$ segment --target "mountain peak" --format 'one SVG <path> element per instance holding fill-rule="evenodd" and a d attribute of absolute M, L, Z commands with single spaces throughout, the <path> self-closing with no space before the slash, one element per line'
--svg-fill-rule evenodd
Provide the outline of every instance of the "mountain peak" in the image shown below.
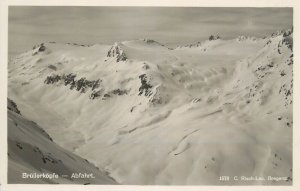
<path fill-rule="evenodd" d="M 127 57 L 123 49 L 122 49 L 120 44 L 122 43 L 116 42 L 115 42 L 110 49 L 107 54 L 107 57 L 114 57 L 118 60 L 116 60 L 117 62 L 122 61 L 126 61 L 127 59 Z"/>

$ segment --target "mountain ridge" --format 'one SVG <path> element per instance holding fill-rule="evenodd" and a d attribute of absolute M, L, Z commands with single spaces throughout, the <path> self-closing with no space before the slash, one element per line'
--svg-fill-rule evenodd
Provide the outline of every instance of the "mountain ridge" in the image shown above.
<path fill-rule="evenodd" d="M 293 77 L 293 30 L 287 30 L 269 36 L 264 39 L 256 40 L 245 38 L 228 40 L 216 39 L 192 48 L 181 48 L 172 50 L 154 41 L 140 40 L 119 42 L 112 46 L 100 45 L 87 47 L 75 46 L 45 45 L 45 50 L 34 55 L 33 50 L 9 63 L 9 96 L 18 103 L 24 116 L 35 121 L 47 131 L 59 145 L 91 161 L 101 168 L 106 169 L 117 182 L 123 184 L 181 184 L 207 184 L 222 185 L 245 184 L 290 185 L 292 176 L 292 134 L 293 118 L 292 111 Z M 242 182 L 238 181 L 220 182 L 218 177 L 225 174 L 230 175 L 251 175 L 255 176 L 280 175 L 291 178 L 285 182 L 266 182 L 262 181 Z"/>

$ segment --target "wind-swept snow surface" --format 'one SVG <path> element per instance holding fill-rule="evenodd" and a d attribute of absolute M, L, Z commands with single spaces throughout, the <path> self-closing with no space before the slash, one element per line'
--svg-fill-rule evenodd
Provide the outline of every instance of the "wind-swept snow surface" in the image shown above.
<path fill-rule="evenodd" d="M 83 184 L 116 184 L 116 182 L 106 174 L 98 169 L 87 160 L 79 157 L 55 144 L 50 136 L 41 128 L 35 123 L 24 118 L 21 114 L 16 104 L 12 100 L 8 100 L 8 183 L 32 183 L 46 183 Z M 40 179 L 35 177 L 40 176 Z"/>
<path fill-rule="evenodd" d="M 179 47 L 173 50 L 157 42 L 147 39 L 119 42 L 111 46 L 100 45 L 88 46 L 53 43 L 46 43 L 37 47 L 15 58 L 9 65 L 9 96 L 17 102 L 23 116 L 37 122 L 61 146 L 92 162 L 109 173 L 118 182 L 122 184 L 194 185 L 272 184 L 287 185 L 292 184 L 292 132 L 293 120 L 292 109 L 293 81 L 292 77 L 293 59 L 292 45 L 293 39 L 291 30 L 279 32 L 263 39 L 251 37 L 240 37 L 230 40 L 215 39 L 183 47 Z M 219 176 L 230 176 L 230 181 L 221 181 Z M 275 181 L 269 177 L 278 177 Z"/>

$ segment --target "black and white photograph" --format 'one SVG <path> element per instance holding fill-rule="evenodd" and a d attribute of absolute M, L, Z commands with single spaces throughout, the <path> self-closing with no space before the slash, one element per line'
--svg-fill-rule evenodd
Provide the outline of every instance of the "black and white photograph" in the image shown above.
<path fill-rule="evenodd" d="M 235 7 L 91 6 L 27 6 L 13 5 L 8 7 L 7 94 L 7 120 L 7 142 L 7 184 L 65 184 L 90 185 L 192 186 L 293 186 L 293 88 L 294 53 L 293 48 L 293 7 Z"/>

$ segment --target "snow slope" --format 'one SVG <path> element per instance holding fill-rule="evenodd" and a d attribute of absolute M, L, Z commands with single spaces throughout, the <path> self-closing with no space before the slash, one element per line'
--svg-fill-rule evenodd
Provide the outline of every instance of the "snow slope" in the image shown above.
<path fill-rule="evenodd" d="M 76 184 L 116 184 L 116 182 L 106 174 L 98 169 L 87 160 L 79 157 L 55 144 L 50 136 L 34 122 L 28 120 L 22 116 L 16 105 L 12 100 L 8 100 L 8 182 L 13 184 L 18 183 L 53 183 Z M 60 178 L 22 178 L 23 173 L 50 173 L 48 174 L 56 173 Z M 83 178 L 77 179 L 71 177 L 73 173 L 80 173 L 78 172 L 90 174 L 92 173 L 95 178 Z M 67 177 L 63 176 L 67 174 Z"/>
<path fill-rule="evenodd" d="M 172 50 L 152 40 L 138 40 L 119 42 L 112 46 L 98 45 L 86 47 L 45 42 L 43 50 L 39 51 L 40 46 L 17 57 L 9 65 L 9 96 L 17 102 L 24 116 L 35 121 L 47 131 L 59 145 L 91 161 L 101 168 L 106 169 L 112 177 L 122 184 L 202 185 L 207 184 L 219 185 L 248 184 L 278 184 L 283 185 L 292 183 L 292 72 L 293 63 L 292 40 L 292 30 L 279 32 L 264 39 L 240 37 L 232 40 L 215 40 L 202 42 L 197 46 L 189 46 Z M 259 180 L 245 181 L 220 181 L 219 177 L 224 175 L 231 176 L 258 176 L 262 177 L 275 176 L 286 177 L 286 180 L 278 181 Z"/>

